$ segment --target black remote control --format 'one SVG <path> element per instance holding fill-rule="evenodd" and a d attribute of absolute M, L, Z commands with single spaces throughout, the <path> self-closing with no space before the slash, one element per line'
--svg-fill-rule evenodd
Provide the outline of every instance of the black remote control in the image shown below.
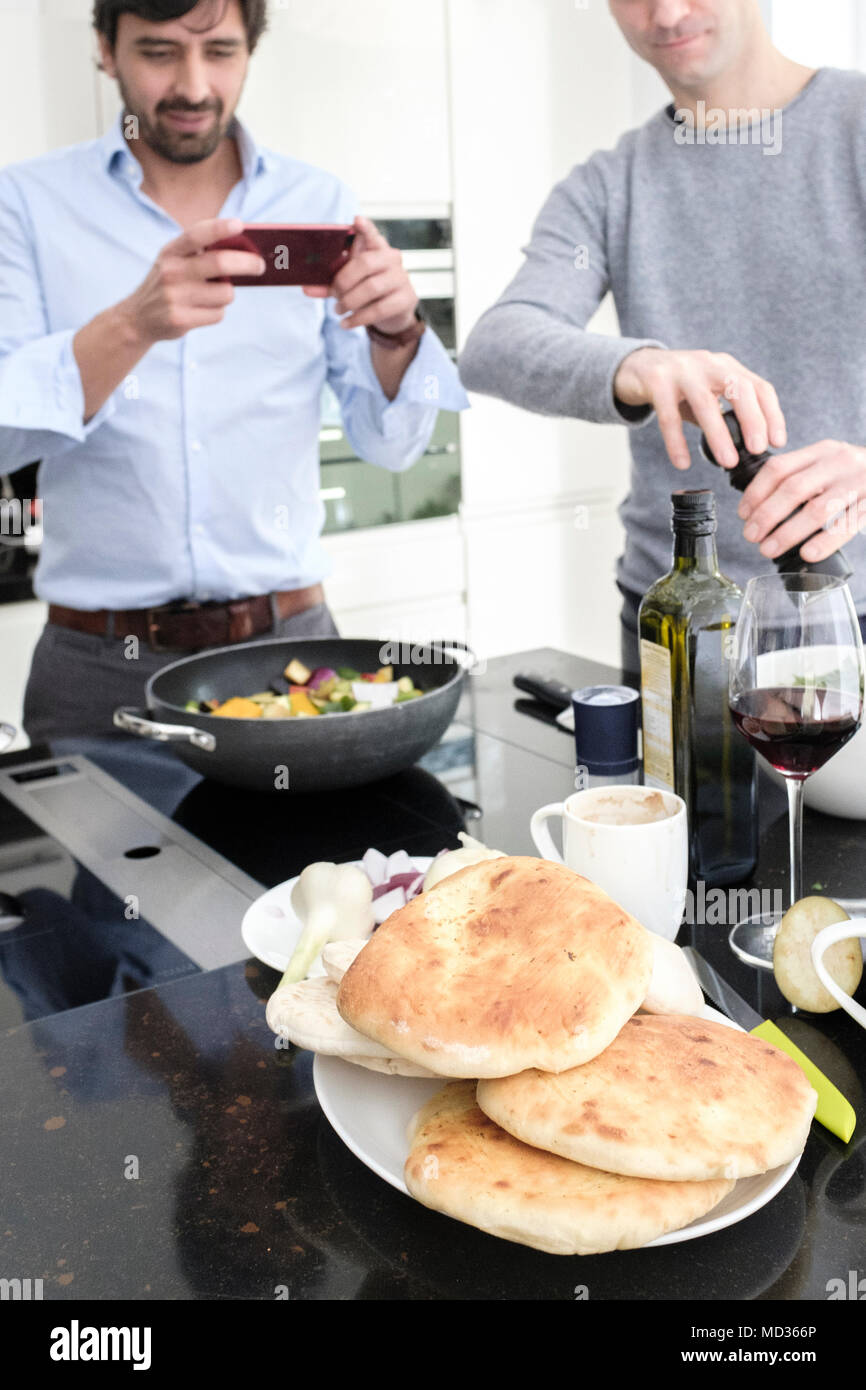
<path fill-rule="evenodd" d="M 534 672 L 516 674 L 513 681 L 516 688 L 530 695 L 539 701 L 557 710 L 567 708 L 571 703 L 572 687 L 552 675 L 546 675 Z"/>

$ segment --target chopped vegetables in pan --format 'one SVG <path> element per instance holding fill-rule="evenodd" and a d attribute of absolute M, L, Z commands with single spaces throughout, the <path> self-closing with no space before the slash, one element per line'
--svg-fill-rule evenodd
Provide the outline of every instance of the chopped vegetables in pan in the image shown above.
<path fill-rule="evenodd" d="M 296 717 L 315 717 L 337 713 L 358 713 L 416 699 L 423 694 L 408 675 L 395 680 L 392 666 L 383 667 L 374 673 L 362 673 L 348 667 L 310 669 L 294 658 L 280 676 L 275 678 L 268 690 L 247 696 L 234 696 L 224 701 L 188 701 L 185 707 L 190 712 L 211 714 L 219 717 L 281 719 Z"/>

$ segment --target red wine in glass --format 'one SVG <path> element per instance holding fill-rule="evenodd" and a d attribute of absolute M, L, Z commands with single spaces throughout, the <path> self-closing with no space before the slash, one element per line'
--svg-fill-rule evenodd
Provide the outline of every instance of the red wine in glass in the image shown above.
<path fill-rule="evenodd" d="M 857 614 L 847 585 L 836 575 L 804 572 L 757 576 L 747 583 L 729 659 L 729 703 L 733 720 L 745 739 L 785 779 L 789 808 L 790 904 L 803 897 L 802 841 L 804 786 L 809 776 L 825 764 L 850 741 L 861 723 L 866 668 Z M 739 921 L 729 935 L 730 945 L 742 959 L 771 968 L 775 921 L 764 918 Z"/>
<path fill-rule="evenodd" d="M 746 691 L 734 696 L 731 703 L 731 711 L 735 724 L 751 745 L 778 771 L 790 778 L 804 779 L 821 767 L 851 739 L 860 725 L 860 701 L 852 692 L 799 687 L 783 688 L 768 687 Z"/>

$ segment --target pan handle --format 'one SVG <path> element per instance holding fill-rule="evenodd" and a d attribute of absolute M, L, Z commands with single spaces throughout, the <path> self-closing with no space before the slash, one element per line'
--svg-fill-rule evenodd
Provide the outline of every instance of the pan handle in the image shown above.
<path fill-rule="evenodd" d="M 473 648 L 461 640 L 451 639 L 447 640 L 435 640 L 425 644 L 433 651 L 441 651 L 445 654 L 452 657 L 465 669 L 468 674 L 483 674 L 486 664 L 478 658 Z"/>
<path fill-rule="evenodd" d="M 155 721 L 148 718 L 146 712 L 130 707 L 122 707 L 114 711 L 113 722 L 116 727 L 136 736 L 160 742 L 189 742 L 202 751 L 212 752 L 216 751 L 216 739 L 213 734 L 201 730 L 196 727 Z"/>

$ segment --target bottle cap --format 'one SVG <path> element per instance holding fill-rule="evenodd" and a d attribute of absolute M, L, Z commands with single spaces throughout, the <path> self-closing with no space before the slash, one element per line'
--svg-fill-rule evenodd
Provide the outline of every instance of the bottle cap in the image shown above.
<path fill-rule="evenodd" d="M 589 774 L 599 776 L 613 776 L 634 771 L 638 765 L 638 731 L 640 723 L 640 696 L 638 691 L 629 687 L 597 685 L 572 691 L 577 765 L 586 768 Z"/>
<path fill-rule="evenodd" d="M 700 515 L 715 516 L 715 493 L 710 489 L 683 489 L 672 492 L 671 499 L 674 518 L 680 515 L 689 518 L 695 517 Z"/>
<path fill-rule="evenodd" d="M 671 495 L 672 507 L 672 530 L 685 530 L 694 534 L 712 534 L 716 528 L 716 506 L 714 492 L 709 489 L 686 489 L 676 491 Z"/>

